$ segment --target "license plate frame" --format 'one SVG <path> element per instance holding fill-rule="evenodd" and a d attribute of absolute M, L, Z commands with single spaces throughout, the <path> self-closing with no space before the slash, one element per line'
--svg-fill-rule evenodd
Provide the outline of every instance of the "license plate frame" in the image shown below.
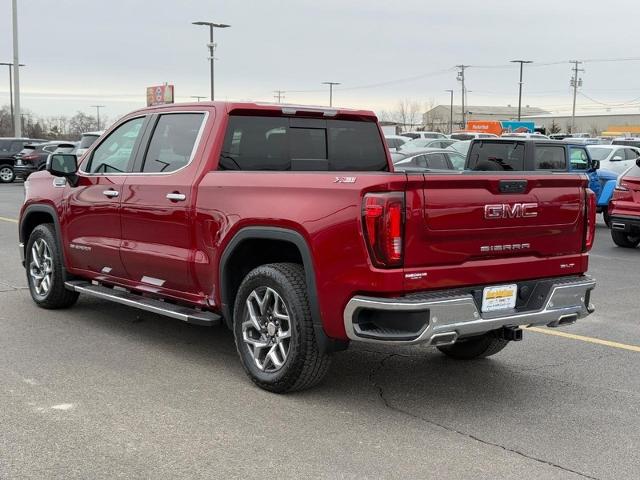
<path fill-rule="evenodd" d="M 514 309 L 516 304 L 518 288 L 517 284 L 509 284 L 505 285 L 501 285 L 486 287 L 483 289 L 481 311 L 485 313 Z"/>

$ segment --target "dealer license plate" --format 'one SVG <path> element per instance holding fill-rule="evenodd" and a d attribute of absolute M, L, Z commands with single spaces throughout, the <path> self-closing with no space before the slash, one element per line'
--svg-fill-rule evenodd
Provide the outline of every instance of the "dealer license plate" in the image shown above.
<path fill-rule="evenodd" d="M 510 285 L 504 285 L 484 288 L 482 302 L 482 311 L 487 312 L 511 309 L 515 308 L 517 292 L 517 285 L 514 284 Z"/>

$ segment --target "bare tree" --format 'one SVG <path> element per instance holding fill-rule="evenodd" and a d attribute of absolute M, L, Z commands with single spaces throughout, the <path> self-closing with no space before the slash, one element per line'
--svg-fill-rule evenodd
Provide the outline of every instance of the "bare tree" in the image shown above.
<path fill-rule="evenodd" d="M 398 101 L 395 111 L 391 112 L 391 118 L 402 126 L 404 130 L 411 130 L 422 124 L 421 118 L 421 107 L 419 102 L 413 100 L 406 99 Z"/>
<path fill-rule="evenodd" d="M 73 135 L 78 135 L 85 132 L 97 129 L 97 122 L 95 117 L 85 114 L 84 112 L 78 111 L 69 121 L 69 133 Z"/>

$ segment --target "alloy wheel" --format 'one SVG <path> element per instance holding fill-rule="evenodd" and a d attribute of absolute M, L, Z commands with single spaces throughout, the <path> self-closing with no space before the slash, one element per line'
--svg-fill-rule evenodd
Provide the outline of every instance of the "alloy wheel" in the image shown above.
<path fill-rule="evenodd" d="M 246 316 L 242 325 L 242 338 L 258 369 L 267 373 L 274 373 L 283 367 L 288 357 L 291 338 L 291 323 L 287 307 L 283 299 L 274 289 L 267 287 L 260 287 L 253 290 L 246 299 Z"/>
<path fill-rule="evenodd" d="M 8 167 L 1 167 L 0 170 L 0 179 L 4 182 L 8 182 L 12 181 L 14 174 L 12 169 Z"/>
<path fill-rule="evenodd" d="M 38 238 L 33 244 L 31 250 L 31 261 L 29 267 L 29 274 L 31 278 L 33 287 L 36 294 L 43 297 L 47 295 L 52 285 L 53 267 L 52 255 L 49 247 L 46 241 L 42 238 Z"/>

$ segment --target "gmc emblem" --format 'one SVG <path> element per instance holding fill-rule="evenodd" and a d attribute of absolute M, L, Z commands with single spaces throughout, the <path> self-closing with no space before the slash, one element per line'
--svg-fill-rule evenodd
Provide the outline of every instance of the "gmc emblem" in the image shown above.
<path fill-rule="evenodd" d="M 484 206 L 484 215 L 485 219 L 519 218 L 530 218 L 537 217 L 538 213 L 537 211 L 538 205 L 537 203 L 517 203 L 513 204 L 493 204 Z"/>

